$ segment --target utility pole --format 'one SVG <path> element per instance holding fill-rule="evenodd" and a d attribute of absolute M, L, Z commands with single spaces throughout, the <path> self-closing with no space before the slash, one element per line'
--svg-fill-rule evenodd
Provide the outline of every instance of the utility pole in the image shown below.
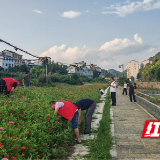
<path fill-rule="evenodd" d="M 48 83 L 47 71 L 48 59 L 46 56 L 45 58 L 46 70 L 46 83 Z"/>

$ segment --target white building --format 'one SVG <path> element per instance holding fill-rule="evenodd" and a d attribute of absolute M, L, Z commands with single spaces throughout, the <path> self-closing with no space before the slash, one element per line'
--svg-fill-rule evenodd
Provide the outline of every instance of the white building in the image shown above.
<path fill-rule="evenodd" d="M 137 75 L 139 71 L 139 62 L 138 62 L 134 60 L 132 60 L 132 61 L 128 63 L 126 67 L 127 71 L 127 78 L 129 78 L 130 79 L 133 75 L 135 81 L 137 79 Z"/>
<path fill-rule="evenodd" d="M 145 67 L 146 64 L 150 63 L 149 60 L 149 59 L 142 61 L 140 65 L 140 67 L 141 69 Z"/>
<path fill-rule="evenodd" d="M 84 75 L 88 77 L 88 78 L 92 78 L 93 76 L 93 71 L 90 67 L 90 69 L 88 69 L 85 62 L 83 61 L 82 61 L 78 63 L 74 63 L 72 64 L 67 68 L 68 74 L 76 73 L 80 75 Z"/>
<path fill-rule="evenodd" d="M 7 72 L 8 71 L 8 67 L 13 67 L 15 66 L 14 62 L 15 64 L 15 60 L 13 59 L 12 58 L 12 57 L 4 55 L 4 53 L 2 52 L 0 52 L 0 65 L 4 70 L 3 71 Z"/>
<path fill-rule="evenodd" d="M 20 55 L 15 52 L 7 50 L 2 51 L 3 53 L 3 55 L 10 57 L 13 59 L 14 59 L 14 66 L 18 66 L 22 65 L 22 55 Z"/>

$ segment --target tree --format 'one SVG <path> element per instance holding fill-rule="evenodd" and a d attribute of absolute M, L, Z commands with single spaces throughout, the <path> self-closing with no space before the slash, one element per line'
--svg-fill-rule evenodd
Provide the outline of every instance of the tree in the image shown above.
<path fill-rule="evenodd" d="M 28 72 L 28 69 L 26 65 L 24 64 L 25 65 L 21 65 L 20 68 L 21 72 Z"/>
<path fill-rule="evenodd" d="M 99 74 L 97 70 L 93 70 L 93 78 L 99 77 Z"/>
<path fill-rule="evenodd" d="M 37 77 L 38 73 L 38 69 L 34 67 L 30 69 L 30 73 L 33 75 Z"/>
<path fill-rule="evenodd" d="M 134 77 L 132 75 L 131 77 L 131 81 L 134 81 Z"/>

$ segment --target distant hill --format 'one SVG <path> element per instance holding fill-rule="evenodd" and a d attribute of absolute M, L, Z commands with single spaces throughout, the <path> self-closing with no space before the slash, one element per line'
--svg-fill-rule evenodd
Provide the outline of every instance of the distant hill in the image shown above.
<path fill-rule="evenodd" d="M 155 53 L 155 56 L 149 58 L 149 61 L 153 61 L 156 60 L 156 61 L 160 60 L 160 53 L 159 51 L 156 55 Z"/>
<path fill-rule="evenodd" d="M 118 77 L 123 76 L 123 72 L 118 71 L 114 69 L 109 69 L 108 72 L 112 74 L 114 76 Z M 127 70 L 124 70 L 124 76 L 127 76 Z"/>

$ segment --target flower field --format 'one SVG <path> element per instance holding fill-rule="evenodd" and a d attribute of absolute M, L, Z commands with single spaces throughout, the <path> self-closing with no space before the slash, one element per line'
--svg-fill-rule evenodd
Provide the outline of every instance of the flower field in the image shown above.
<path fill-rule="evenodd" d="M 73 142 L 75 137 L 74 132 L 70 126 L 68 122 L 63 122 L 59 116 L 54 116 L 54 111 L 50 109 L 49 105 L 48 103 L 52 100 L 64 100 L 69 101 L 73 103 L 83 98 L 88 98 L 92 99 L 96 102 L 98 102 L 100 97 L 99 88 L 103 88 L 107 85 L 101 85 L 74 86 L 60 87 L 47 87 L 49 88 L 32 87 L 29 89 L 25 89 L 21 87 L 17 88 L 14 92 L 14 95 L 7 97 L 3 95 L 0 95 L 0 159 L 6 158 L 15 160 L 22 159 L 55 159 L 62 158 L 67 155 L 66 150 L 66 146 Z"/>

